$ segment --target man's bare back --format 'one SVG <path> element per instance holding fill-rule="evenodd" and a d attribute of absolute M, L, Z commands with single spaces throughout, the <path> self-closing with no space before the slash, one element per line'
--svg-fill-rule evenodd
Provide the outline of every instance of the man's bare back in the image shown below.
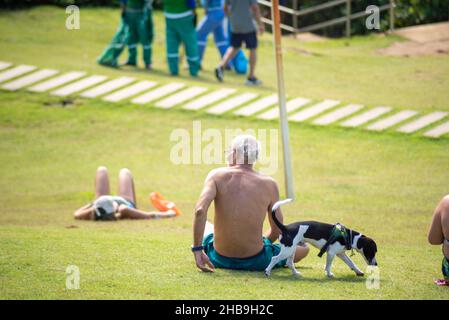
<path fill-rule="evenodd" d="M 267 212 L 278 197 L 276 183 L 271 177 L 265 176 L 252 170 L 252 167 L 238 166 L 217 169 L 211 172 L 209 179 L 212 179 L 216 185 L 214 232 L 214 247 L 222 256 L 241 258 L 253 256 L 260 252 L 263 247 L 262 239 L 263 233 L 263 225 Z"/>

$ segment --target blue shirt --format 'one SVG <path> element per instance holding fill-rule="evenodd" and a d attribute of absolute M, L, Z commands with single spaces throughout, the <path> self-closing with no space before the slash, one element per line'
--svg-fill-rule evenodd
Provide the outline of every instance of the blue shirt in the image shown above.
<path fill-rule="evenodd" d="M 222 9 L 224 6 L 224 0 L 202 0 L 201 3 L 203 7 L 206 7 L 207 5 L 207 9 Z"/>

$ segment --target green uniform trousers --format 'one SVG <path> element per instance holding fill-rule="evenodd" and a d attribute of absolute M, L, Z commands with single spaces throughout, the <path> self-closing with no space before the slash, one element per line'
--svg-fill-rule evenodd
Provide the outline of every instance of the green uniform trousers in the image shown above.
<path fill-rule="evenodd" d="M 172 75 L 178 75 L 179 71 L 179 47 L 182 42 L 184 44 L 187 62 L 188 62 L 190 75 L 195 76 L 198 74 L 200 68 L 199 57 L 199 52 L 197 42 L 197 37 L 194 22 L 194 15 L 176 19 L 166 18 L 166 39 L 167 59 L 169 70 Z"/>
<path fill-rule="evenodd" d="M 137 45 L 140 43 L 143 47 L 143 58 L 145 65 L 151 64 L 151 45 L 147 30 L 147 15 L 144 11 L 136 10 L 130 11 L 126 10 L 125 13 L 125 21 L 128 26 L 128 32 L 127 43 L 129 51 L 129 57 L 127 62 L 128 64 L 137 65 Z"/>
<path fill-rule="evenodd" d="M 110 43 L 103 52 L 97 59 L 97 61 L 99 64 L 111 66 L 116 67 L 118 64 L 117 60 L 124 48 L 128 34 L 128 27 L 123 18 L 122 19 L 116 32 L 113 38 Z"/>

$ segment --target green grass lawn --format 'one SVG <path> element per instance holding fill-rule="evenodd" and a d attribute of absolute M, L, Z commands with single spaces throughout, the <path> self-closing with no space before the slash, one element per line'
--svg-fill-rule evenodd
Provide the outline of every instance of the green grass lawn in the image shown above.
<path fill-rule="evenodd" d="M 401 299 L 448 299 L 448 289 L 434 286 L 433 280 L 441 276 L 441 248 L 427 245 L 426 234 L 434 206 L 448 192 L 449 170 L 449 139 L 433 140 L 390 133 L 380 134 L 333 127 L 291 125 L 291 143 L 297 200 L 284 209 L 285 221 L 312 219 L 329 222 L 338 221 L 375 239 L 379 248 L 378 257 L 381 279 L 381 290 L 367 290 L 364 278 L 358 278 L 340 261 L 335 261 L 333 270 L 337 279 L 329 280 L 324 277 L 324 259 L 317 258 L 315 249 L 298 267 L 304 276 L 300 279 L 292 277 L 289 270 L 275 270 L 269 280 L 260 272 L 241 272 L 218 270 L 213 274 L 203 274 L 196 269 L 189 248 L 192 241 L 192 212 L 205 176 L 213 165 L 174 165 L 168 158 L 173 143 L 168 139 L 174 127 L 192 130 L 192 121 L 201 119 L 203 128 L 241 128 L 266 129 L 277 128 L 277 123 L 244 119 L 230 116 L 218 117 L 176 109 L 168 111 L 126 103 L 110 104 L 99 100 L 75 99 L 66 108 L 59 105 L 63 99 L 43 94 L 0 91 L 0 193 L 2 197 L 0 216 L 0 299 L 81 299 L 85 298 L 188 299 Z M 369 38 L 355 38 L 345 45 L 345 39 L 316 44 L 301 44 L 289 39 L 285 40 L 285 62 L 289 93 L 316 99 L 335 98 L 346 101 L 407 107 L 422 110 L 448 110 L 448 57 L 400 58 L 378 57 L 371 52 L 397 39 L 373 36 Z M 120 71 L 98 67 L 94 60 L 110 37 L 117 21 L 117 12 L 109 9 L 82 9 L 81 31 L 64 30 L 64 10 L 45 7 L 24 11 L 0 12 L 0 60 L 32 64 L 64 70 L 80 70 L 116 76 L 124 74 L 166 82 L 172 80 L 167 74 L 163 51 L 163 31 L 158 32 L 155 48 L 155 73 L 130 70 Z M 185 214 L 175 219 L 148 221 L 124 221 L 101 223 L 73 220 L 72 212 L 93 197 L 93 174 L 99 165 L 107 165 L 111 174 L 111 188 L 115 191 L 118 169 L 126 166 L 134 172 L 139 207 L 148 208 L 148 194 L 156 189 L 175 201 Z M 260 75 L 266 86 L 257 90 L 271 92 L 274 88 L 272 53 L 269 35 L 265 35 L 262 42 Z M 77 265 L 81 272 L 81 290 L 65 290 L 67 265 Z M 214 87 L 211 69 L 215 62 L 213 54 L 209 54 L 203 75 L 196 81 Z M 380 80 L 370 87 L 368 70 L 373 71 Z M 295 47 L 316 53 L 310 56 L 297 55 Z M 364 269 L 365 265 L 359 254 L 353 258 Z M 273 175 L 282 184 L 282 170 Z M 162 31 L 162 22 L 159 15 L 156 20 L 158 29 Z M 232 76 L 230 81 L 243 82 L 242 77 Z M 420 70 L 420 78 L 413 77 L 413 70 Z"/>

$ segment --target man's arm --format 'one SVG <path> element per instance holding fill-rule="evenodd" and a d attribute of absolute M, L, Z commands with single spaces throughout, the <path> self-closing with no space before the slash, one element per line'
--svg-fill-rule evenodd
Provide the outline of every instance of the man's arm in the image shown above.
<path fill-rule="evenodd" d="M 193 228 L 193 246 L 198 247 L 202 245 L 203 236 L 207 219 L 207 213 L 211 203 L 215 199 L 217 190 L 215 181 L 210 174 L 206 179 L 204 186 L 199 199 L 196 205 L 195 210 Z M 194 251 L 195 260 L 197 267 L 201 270 L 205 272 L 209 272 L 213 271 L 214 267 L 205 253 L 201 250 L 199 251 Z"/>
<path fill-rule="evenodd" d="M 82 207 L 75 211 L 74 216 L 75 219 L 84 220 L 89 220 L 93 219 L 95 209 L 93 208 L 93 204 L 91 203 L 88 204 Z"/>
<path fill-rule="evenodd" d="M 213 177 L 208 177 L 205 182 L 204 186 L 199 199 L 197 203 L 195 208 L 194 223 L 194 239 L 193 246 L 201 246 L 202 242 L 205 226 L 207 218 L 207 212 L 212 202 L 215 198 L 216 194 L 216 185 Z"/>
<path fill-rule="evenodd" d="M 273 199 L 268 208 L 268 217 L 270 225 L 270 229 L 268 231 L 265 236 L 272 242 L 276 241 L 281 233 L 281 232 L 275 223 L 272 217 L 271 211 L 274 204 L 278 201 L 279 201 L 279 190 L 277 184 L 273 180 L 272 195 L 272 199 Z M 280 208 L 278 208 L 276 212 L 276 216 L 278 220 L 282 223 L 283 223 L 283 216 Z"/>
<path fill-rule="evenodd" d="M 259 32 L 262 33 L 264 32 L 264 25 L 261 19 L 261 14 L 259 6 L 256 0 L 251 6 L 251 9 L 254 17 L 257 23 Z"/>

